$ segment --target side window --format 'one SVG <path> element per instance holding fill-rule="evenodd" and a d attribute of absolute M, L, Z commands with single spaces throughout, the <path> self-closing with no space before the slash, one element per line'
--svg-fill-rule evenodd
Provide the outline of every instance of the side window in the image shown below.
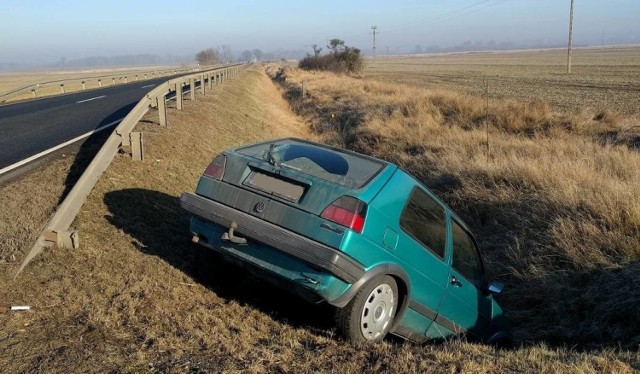
<path fill-rule="evenodd" d="M 478 287 L 481 287 L 483 282 L 482 266 L 478 251 L 474 241 L 470 235 L 459 225 L 452 219 L 453 235 L 453 248 L 452 267 L 473 283 Z"/>
<path fill-rule="evenodd" d="M 400 218 L 400 226 L 410 235 L 415 239 L 423 244 L 431 251 L 441 258 L 444 258 L 446 239 L 446 222 L 444 209 L 423 191 L 418 188 L 414 188 L 407 204 Z"/>

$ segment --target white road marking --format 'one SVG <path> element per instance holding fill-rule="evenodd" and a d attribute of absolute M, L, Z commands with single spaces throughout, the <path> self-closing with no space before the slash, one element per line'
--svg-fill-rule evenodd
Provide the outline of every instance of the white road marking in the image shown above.
<path fill-rule="evenodd" d="M 88 137 L 93 134 L 113 126 L 121 122 L 124 118 L 111 122 L 96 129 L 79 136 L 68 141 L 34 155 L 4 168 L 0 169 L 0 175 L 1 175 L 35 160 L 53 152 L 66 146 Z"/>
<path fill-rule="evenodd" d="M 106 97 L 106 95 L 102 95 L 102 96 L 95 97 L 88 99 L 75 102 L 78 103 L 82 103 L 98 99 L 102 99 L 102 98 Z"/>
<path fill-rule="evenodd" d="M 151 84 L 147 85 L 140 87 L 142 90 L 142 88 L 146 88 L 155 86 L 155 84 Z"/>

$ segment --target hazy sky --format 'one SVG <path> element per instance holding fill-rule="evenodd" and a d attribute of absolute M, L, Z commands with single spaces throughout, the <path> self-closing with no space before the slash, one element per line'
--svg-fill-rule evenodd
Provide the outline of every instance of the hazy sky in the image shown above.
<path fill-rule="evenodd" d="M 261 48 L 264 52 L 280 48 L 309 50 L 312 43 L 324 46 L 329 38 L 338 37 L 346 40 L 347 44 L 369 50 L 371 46 L 371 25 L 378 25 L 378 48 L 382 53 L 388 46 L 391 51 L 412 50 L 415 45 L 448 47 L 468 41 L 489 41 L 534 44 L 551 44 L 566 43 L 570 0 L 373 0 L 363 1 L 331 0 L 313 1 L 255 0 L 225 1 L 197 0 L 112 1 L 74 0 L 3 0 L 0 4 L 0 62 L 42 63 L 83 57 L 133 54 L 190 55 L 203 48 L 229 44 L 237 54 L 246 49 Z M 603 33 L 606 43 L 640 42 L 640 0 L 575 0 L 575 44 L 600 44 Z"/>

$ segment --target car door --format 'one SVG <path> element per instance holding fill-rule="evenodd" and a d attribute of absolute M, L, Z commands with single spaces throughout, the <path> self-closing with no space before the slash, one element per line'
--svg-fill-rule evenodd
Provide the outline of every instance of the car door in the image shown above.
<path fill-rule="evenodd" d="M 486 286 L 484 267 L 474 238 L 456 218 L 450 217 L 450 258 L 451 267 L 447 292 L 435 322 L 456 334 L 469 333 L 480 339 L 488 333 L 491 325 L 491 312 L 492 304 L 491 295 L 483 290 Z"/>
<path fill-rule="evenodd" d="M 399 220 L 393 230 L 399 233 L 396 248 L 393 252 L 399 262 L 408 273 L 411 284 L 411 292 L 408 308 L 401 319 L 400 324 L 413 331 L 422 339 L 426 336 L 429 327 L 437 315 L 437 311 L 444 297 L 449 273 L 449 267 L 445 257 L 447 244 L 447 230 L 446 209 L 429 193 L 410 177 L 403 173 L 397 173 L 395 183 L 388 185 L 387 196 L 405 196 L 404 206 L 400 206 Z"/>

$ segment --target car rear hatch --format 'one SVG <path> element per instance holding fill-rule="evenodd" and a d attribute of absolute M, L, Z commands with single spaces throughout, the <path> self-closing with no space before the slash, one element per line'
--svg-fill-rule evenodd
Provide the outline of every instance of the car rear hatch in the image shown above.
<path fill-rule="evenodd" d="M 225 160 L 224 171 L 221 181 L 205 176 L 201 178 L 196 193 L 335 248 L 340 247 L 346 227 L 321 217 L 326 208 L 344 196 L 351 196 L 363 202 L 364 207 L 392 174 L 388 163 L 361 155 L 294 139 L 281 139 L 237 149 L 223 153 Z"/>

